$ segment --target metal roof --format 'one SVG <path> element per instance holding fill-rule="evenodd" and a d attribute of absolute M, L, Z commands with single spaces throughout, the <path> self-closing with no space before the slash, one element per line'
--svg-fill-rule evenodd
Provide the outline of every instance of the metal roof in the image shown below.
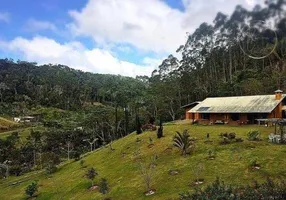
<path fill-rule="evenodd" d="M 272 112 L 279 103 L 285 98 L 286 94 L 282 94 L 282 96 L 280 100 L 276 100 L 274 95 L 267 95 L 245 96 L 222 97 L 213 97 L 207 98 L 199 104 L 193 108 L 188 111 L 190 113 L 268 113 Z"/>
<path fill-rule="evenodd" d="M 194 106 L 193 105 L 201 103 L 200 101 L 197 101 L 190 103 L 183 106 L 180 107 L 183 108 Z"/>

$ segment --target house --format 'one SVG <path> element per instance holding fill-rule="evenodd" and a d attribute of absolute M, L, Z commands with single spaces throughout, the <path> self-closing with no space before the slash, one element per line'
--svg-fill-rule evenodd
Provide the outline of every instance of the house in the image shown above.
<path fill-rule="evenodd" d="M 19 122 L 24 123 L 24 122 L 28 123 L 33 122 L 39 122 L 41 120 L 42 114 L 33 114 L 29 116 L 14 117 L 13 119 L 15 122 Z"/>
<path fill-rule="evenodd" d="M 265 119 L 282 118 L 286 117 L 285 113 L 286 107 L 286 95 L 280 90 L 276 90 L 274 95 L 266 95 L 244 96 L 220 97 L 213 97 L 207 98 L 203 101 L 194 107 L 187 111 L 191 116 L 194 121 L 203 124 L 252 124 L 257 123 L 257 119 Z"/>
<path fill-rule="evenodd" d="M 190 113 L 188 113 L 189 110 L 196 106 L 200 103 L 202 102 L 196 101 L 185 105 L 180 108 L 183 108 L 185 111 L 185 119 L 193 119 L 194 121 L 193 115 Z"/>

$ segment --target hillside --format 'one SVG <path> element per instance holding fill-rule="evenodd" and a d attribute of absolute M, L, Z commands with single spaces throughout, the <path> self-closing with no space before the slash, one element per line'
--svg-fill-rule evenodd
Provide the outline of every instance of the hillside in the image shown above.
<path fill-rule="evenodd" d="M 2 117 L 0 117 L 0 130 L 8 130 L 10 128 L 17 127 L 19 124 L 15 122 Z"/>
<path fill-rule="evenodd" d="M 199 162 L 202 164 L 204 169 L 199 177 L 206 180 L 202 187 L 211 182 L 218 176 L 227 183 L 232 183 L 236 185 L 240 185 L 251 184 L 254 180 L 263 181 L 269 176 L 274 179 L 286 178 L 286 169 L 283 167 L 286 162 L 285 154 L 286 150 L 286 146 L 267 143 L 267 135 L 273 131 L 274 127 L 242 126 L 237 127 L 225 126 L 198 126 L 186 124 L 169 124 L 164 126 L 164 137 L 157 140 L 155 132 L 145 132 L 141 135 L 131 134 L 113 143 L 114 152 L 108 148 L 104 148 L 84 157 L 86 168 L 81 168 L 79 161 L 64 164 L 58 171 L 50 176 L 47 176 L 43 173 L 35 174 L 35 172 L 18 177 L 11 177 L 7 180 L 1 180 L 0 185 L 1 190 L 0 195 L 0 199 L 25 199 L 24 188 L 33 180 L 39 180 L 40 186 L 37 199 L 103 199 L 107 198 L 119 200 L 132 199 L 152 199 L 156 200 L 177 199 L 180 192 L 193 190 L 194 186 L 189 185 L 195 178 L 193 170 L 197 168 Z M 139 148 L 143 163 L 150 162 L 151 158 L 157 155 L 156 165 L 152 182 L 152 187 L 158 191 L 153 196 L 145 197 L 143 193 L 145 190 L 144 182 L 138 168 L 138 160 L 134 158 Z M 181 156 L 179 151 L 173 147 L 171 151 L 166 149 L 172 147 L 172 139 L 176 131 L 182 131 L 187 128 L 191 136 L 197 138 L 194 153 L 185 157 Z M 102 177 L 106 178 L 110 187 L 109 193 L 105 195 L 101 195 L 98 191 L 89 191 L 90 181 L 83 176 L 89 167 L 93 167 L 99 172 L 99 177 L 94 178 L 97 183 Z M 243 143 L 238 143 L 223 145 L 218 144 L 220 140 L 219 135 L 222 132 L 235 132 L 237 136 L 244 139 Z M 260 130 L 262 141 L 252 142 L 246 139 L 247 132 L 252 129 Z M 248 165 L 253 159 L 257 159 L 257 162 L 261 165 L 261 169 L 253 171 L 248 171 Z M 208 150 L 215 150 L 216 154 L 215 160 L 207 160 Z M 175 176 L 168 175 L 169 170 L 179 170 L 179 174 Z M 210 133 L 210 139 L 214 143 L 205 143 L 206 137 L 206 133 Z M 154 147 L 148 149 L 149 141 L 150 136 L 154 143 Z M 11 184 L 19 181 L 24 181 L 13 186 Z M 136 142 L 137 138 L 142 141 Z"/>

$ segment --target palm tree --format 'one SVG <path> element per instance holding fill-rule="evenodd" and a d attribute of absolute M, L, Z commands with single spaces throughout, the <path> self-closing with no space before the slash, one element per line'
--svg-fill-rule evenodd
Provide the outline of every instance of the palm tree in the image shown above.
<path fill-rule="evenodd" d="M 186 156 L 186 154 L 190 153 L 190 149 L 191 149 L 193 143 L 187 130 L 184 130 L 182 134 L 181 133 L 177 131 L 176 133 L 178 133 L 174 136 L 173 140 L 174 144 L 173 145 L 178 148 L 181 149 L 181 152 L 183 156 Z"/>

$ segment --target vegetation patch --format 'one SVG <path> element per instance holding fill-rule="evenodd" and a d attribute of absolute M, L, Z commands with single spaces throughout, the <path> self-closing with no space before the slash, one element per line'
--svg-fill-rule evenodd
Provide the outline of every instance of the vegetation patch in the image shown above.
<path fill-rule="evenodd" d="M 178 175 L 180 172 L 179 170 L 175 169 L 171 170 L 169 170 L 168 174 L 172 176 Z"/>

